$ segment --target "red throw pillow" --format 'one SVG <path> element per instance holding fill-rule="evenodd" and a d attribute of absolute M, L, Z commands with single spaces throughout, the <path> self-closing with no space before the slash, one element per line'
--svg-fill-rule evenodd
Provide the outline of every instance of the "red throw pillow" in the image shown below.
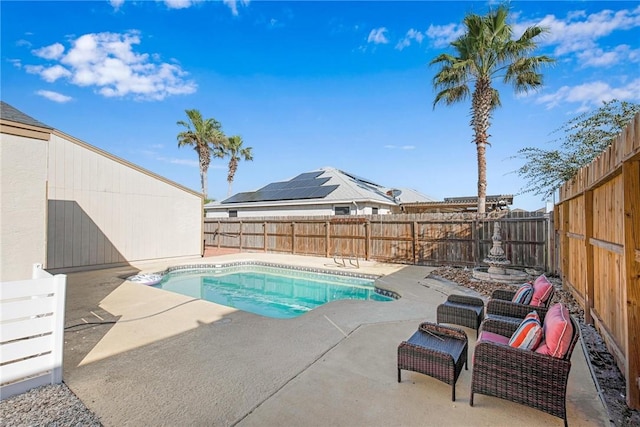
<path fill-rule="evenodd" d="M 574 331 L 573 325 L 571 321 L 568 309 L 562 303 L 557 303 L 550 308 L 545 317 L 543 325 L 544 337 L 543 341 L 536 350 L 536 352 L 549 355 L 558 358 L 562 358 L 566 355 L 572 340 Z"/>
<path fill-rule="evenodd" d="M 533 283 L 533 295 L 530 304 L 536 306 L 546 306 L 547 301 L 553 294 L 554 290 L 553 285 L 549 281 L 544 274 L 536 279 Z"/>

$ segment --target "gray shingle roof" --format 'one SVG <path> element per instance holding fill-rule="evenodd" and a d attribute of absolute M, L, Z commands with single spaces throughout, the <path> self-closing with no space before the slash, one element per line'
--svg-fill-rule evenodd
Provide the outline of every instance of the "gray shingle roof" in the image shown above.
<path fill-rule="evenodd" d="M 391 189 L 344 171 L 330 167 L 326 167 L 315 171 L 305 173 L 286 181 L 272 183 L 253 192 L 240 193 L 220 202 L 211 203 L 206 205 L 207 208 L 216 208 L 236 206 L 263 206 L 279 205 L 283 203 L 300 201 L 332 203 L 366 202 L 375 202 L 391 206 L 395 205 L 403 200 L 417 201 L 434 200 L 430 197 L 422 195 L 414 190 L 407 190 L 397 191 L 401 195 L 396 201 L 391 193 Z M 317 181 L 313 193 L 305 194 L 299 198 L 292 198 L 290 194 L 286 192 L 282 193 L 278 190 L 291 188 L 292 184 L 308 175 L 313 176 L 313 181 Z M 267 192 L 271 196 L 271 189 L 276 190 L 272 197 L 263 197 Z M 328 190 L 318 194 L 315 190 L 319 188 Z M 305 188 L 303 192 L 308 192 L 312 188 Z M 282 195 L 282 198 L 276 197 Z"/>
<path fill-rule="evenodd" d="M 27 125 L 35 126 L 49 129 L 53 128 L 23 113 L 12 106 L 8 104 L 3 101 L 0 101 L 0 118 L 3 119 L 16 122 Z"/>

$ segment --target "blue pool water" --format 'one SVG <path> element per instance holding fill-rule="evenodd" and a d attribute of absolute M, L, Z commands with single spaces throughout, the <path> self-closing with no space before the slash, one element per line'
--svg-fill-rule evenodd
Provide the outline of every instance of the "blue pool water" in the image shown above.
<path fill-rule="evenodd" d="M 390 301 L 394 299 L 376 293 L 373 279 L 367 278 L 343 276 L 260 265 L 242 265 L 203 270 L 180 270 L 169 272 L 155 287 L 261 315 L 274 318 L 289 318 L 296 317 L 330 301 L 345 299 L 384 301 Z"/>

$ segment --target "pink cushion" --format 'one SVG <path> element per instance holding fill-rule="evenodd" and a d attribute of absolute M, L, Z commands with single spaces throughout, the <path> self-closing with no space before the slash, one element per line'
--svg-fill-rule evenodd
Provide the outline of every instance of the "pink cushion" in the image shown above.
<path fill-rule="evenodd" d="M 508 343 L 511 347 L 519 348 L 527 350 L 534 350 L 539 344 L 542 338 L 543 332 L 539 317 L 536 311 L 533 311 L 526 316 L 521 323 L 518 328 L 511 337 Z"/>
<path fill-rule="evenodd" d="M 531 301 L 531 305 L 538 306 L 545 306 L 548 300 L 553 294 L 554 290 L 553 286 L 549 281 L 544 274 L 536 279 L 533 283 L 533 295 Z"/>
<path fill-rule="evenodd" d="M 482 341 L 486 342 L 490 342 L 502 344 L 508 344 L 509 340 L 509 337 L 505 337 L 501 335 L 495 333 L 484 331 L 482 331 L 478 337 L 477 341 L 478 343 Z"/>
<path fill-rule="evenodd" d="M 550 308 L 545 317 L 543 326 L 544 336 L 544 340 L 539 346 L 536 352 L 549 355 L 558 358 L 562 358 L 566 355 L 572 340 L 573 334 L 573 325 L 571 321 L 568 309 L 562 303 L 557 303 Z"/>

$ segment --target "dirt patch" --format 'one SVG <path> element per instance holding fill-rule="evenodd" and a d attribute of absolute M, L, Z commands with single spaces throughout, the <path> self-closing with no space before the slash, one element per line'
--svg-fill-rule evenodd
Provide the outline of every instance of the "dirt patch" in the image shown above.
<path fill-rule="evenodd" d="M 563 290 L 560 278 L 547 276 L 557 289 L 553 302 L 560 302 L 566 305 L 571 313 L 580 325 L 582 338 L 588 353 L 590 364 L 596 381 L 601 392 L 603 401 L 608 411 L 612 425 L 619 427 L 640 426 L 640 411 L 630 409 L 626 403 L 626 382 L 618 368 L 613 357 L 607 349 L 601 336 L 593 326 L 584 323 L 584 312 L 569 292 Z M 441 267 L 431 273 L 429 277 L 446 279 L 473 290 L 488 298 L 494 290 L 508 286 L 502 283 L 483 281 L 473 278 L 471 270 L 465 268 Z"/>

